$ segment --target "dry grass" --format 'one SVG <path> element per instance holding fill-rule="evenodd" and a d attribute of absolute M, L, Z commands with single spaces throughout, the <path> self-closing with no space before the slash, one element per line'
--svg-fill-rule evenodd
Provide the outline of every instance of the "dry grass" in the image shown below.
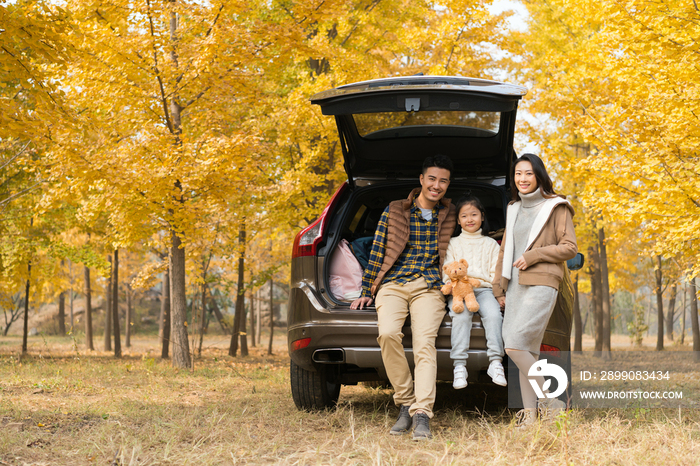
<path fill-rule="evenodd" d="M 510 423 L 512 414 L 482 392 L 486 386 L 455 392 L 448 386 L 439 386 L 436 416 L 432 423 L 434 439 L 420 443 L 387 434 L 397 415 L 388 390 L 344 386 L 337 409 L 315 414 L 296 410 L 289 391 L 288 360 L 283 339 L 276 342 L 272 358 L 257 347 L 247 359 L 226 357 L 226 338 L 212 339 L 193 372 L 176 370 L 156 357 L 155 339 L 137 338 L 124 359 L 117 361 L 105 353 L 85 354 L 79 345 L 77 353 L 70 338 L 32 338 L 29 358 L 18 360 L 19 339 L 0 338 L 0 465 L 80 465 L 84 464 L 155 465 L 231 465 L 235 464 L 342 465 L 523 464 L 551 465 L 572 464 L 698 464 L 700 456 L 700 416 L 696 410 L 601 410 L 573 411 L 556 423 L 542 424 L 525 432 L 514 431 Z"/>

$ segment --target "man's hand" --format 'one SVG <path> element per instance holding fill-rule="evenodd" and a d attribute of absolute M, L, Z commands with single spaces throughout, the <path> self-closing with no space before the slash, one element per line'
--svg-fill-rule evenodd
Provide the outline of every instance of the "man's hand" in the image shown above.
<path fill-rule="evenodd" d="M 501 296 L 496 298 L 501 308 L 501 310 L 504 310 L 506 301 L 505 296 Z"/>
<path fill-rule="evenodd" d="M 512 265 L 520 270 L 526 270 L 528 266 L 523 257 L 522 256 L 516 260 Z"/>
<path fill-rule="evenodd" d="M 365 306 L 369 306 L 373 303 L 373 299 L 369 297 L 361 297 L 352 302 L 351 306 L 349 307 L 352 309 L 364 309 Z"/>

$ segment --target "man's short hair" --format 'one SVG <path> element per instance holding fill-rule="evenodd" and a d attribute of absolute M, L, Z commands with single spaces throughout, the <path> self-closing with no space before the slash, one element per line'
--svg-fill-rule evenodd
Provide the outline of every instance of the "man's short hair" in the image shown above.
<path fill-rule="evenodd" d="M 439 155 L 429 156 L 424 160 L 422 168 L 422 174 L 424 175 L 429 167 L 437 167 L 443 169 L 447 169 L 450 173 L 450 178 L 451 180 L 454 169 L 452 160 L 446 155 L 438 154 Z"/>

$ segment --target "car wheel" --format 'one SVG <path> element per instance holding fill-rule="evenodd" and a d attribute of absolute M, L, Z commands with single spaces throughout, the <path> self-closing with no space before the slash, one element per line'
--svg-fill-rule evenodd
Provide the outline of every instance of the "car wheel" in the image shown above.
<path fill-rule="evenodd" d="M 341 384 L 329 382 L 325 369 L 314 372 L 305 370 L 290 360 L 290 376 L 291 388 L 293 399 L 297 408 L 304 410 L 320 410 L 334 407 L 337 403 L 339 396 Z"/>

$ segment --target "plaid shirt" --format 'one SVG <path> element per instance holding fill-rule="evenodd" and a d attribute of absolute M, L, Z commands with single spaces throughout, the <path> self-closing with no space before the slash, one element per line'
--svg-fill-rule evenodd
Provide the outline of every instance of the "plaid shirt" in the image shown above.
<path fill-rule="evenodd" d="M 423 276 L 431 289 L 441 287 L 442 283 L 439 270 L 438 233 L 438 210 L 446 207 L 439 203 L 432 209 L 432 218 L 429 222 L 422 217 L 422 213 L 414 201 L 411 207 L 410 222 L 410 232 L 408 242 L 402 253 L 384 278 L 383 282 L 392 281 L 403 284 Z M 375 234 L 372 248 L 370 253 L 368 266 L 363 275 L 361 297 L 371 297 L 371 287 L 381 268 L 385 254 L 387 234 L 389 208 L 387 206 L 380 219 Z"/>

